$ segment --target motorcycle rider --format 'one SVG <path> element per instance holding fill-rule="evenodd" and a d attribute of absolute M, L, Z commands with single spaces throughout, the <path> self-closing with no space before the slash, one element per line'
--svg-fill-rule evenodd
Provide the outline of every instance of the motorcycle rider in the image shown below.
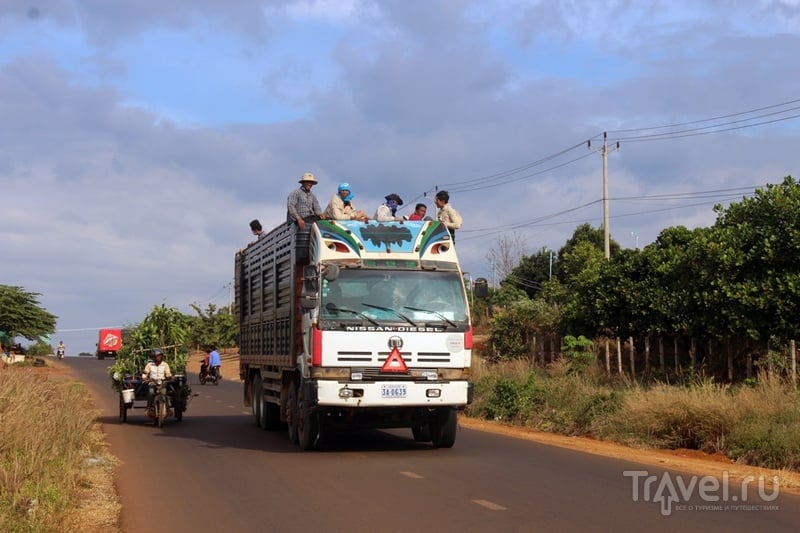
<path fill-rule="evenodd" d="M 65 346 L 63 342 L 64 341 L 59 341 L 59 343 L 56 350 L 57 357 L 60 359 L 64 357 L 65 353 Z"/>
<path fill-rule="evenodd" d="M 211 375 L 216 377 L 218 380 L 222 377 L 220 372 L 221 362 L 220 354 L 217 351 L 214 346 L 210 346 L 212 347 L 206 348 L 206 355 L 204 359 L 204 363 L 208 371 Z"/>
<path fill-rule="evenodd" d="M 148 406 L 151 406 L 155 395 L 156 380 L 164 380 L 171 379 L 172 375 L 169 365 L 163 361 L 163 352 L 159 349 L 152 350 L 152 361 L 148 362 L 143 371 L 142 379 L 148 382 Z"/>

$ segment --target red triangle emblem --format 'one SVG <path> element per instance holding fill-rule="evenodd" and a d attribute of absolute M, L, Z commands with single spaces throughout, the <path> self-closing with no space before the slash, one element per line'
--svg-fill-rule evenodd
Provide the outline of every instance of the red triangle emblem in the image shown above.
<path fill-rule="evenodd" d="M 408 368 L 397 347 L 394 347 L 385 361 L 381 368 L 381 373 L 403 372 L 407 372 Z"/>

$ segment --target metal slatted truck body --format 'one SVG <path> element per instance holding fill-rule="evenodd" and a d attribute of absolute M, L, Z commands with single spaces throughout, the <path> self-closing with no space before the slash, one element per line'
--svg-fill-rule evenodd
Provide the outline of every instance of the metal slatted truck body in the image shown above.
<path fill-rule="evenodd" d="M 235 312 L 239 330 L 240 376 L 244 382 L 244 404 L 252 407 L 255 423 L 266 430 L 286 426 L 290 440 L 309 450 L 319 445 L 327 428 L 410 428 L 416 441 L 429 441 L 436 447 L 452 447 L 457 433 L 457 411 L 471 401 L 472 389 L 469 381 L 472 345 L 472 333 L 466 291 L 456 252 L 447 230 L 437 221 L 378 222 L 318 221 L 302 232 L 283 224 L 235 255 Z"/>

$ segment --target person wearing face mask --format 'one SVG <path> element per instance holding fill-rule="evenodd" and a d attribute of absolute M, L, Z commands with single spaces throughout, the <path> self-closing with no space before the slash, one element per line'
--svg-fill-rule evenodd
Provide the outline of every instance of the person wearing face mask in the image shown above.
<path fill-rule="evenodd" d="M 395 193 L 391 193 L 385 197 L 385 202 L 378 207 L 374 216 L 375 220 L 380 221 L 385 221 L 402 220 L 402 218 L 396 216 L 397 207 L 403 205 L 403 201 L 400 196 Z"/>

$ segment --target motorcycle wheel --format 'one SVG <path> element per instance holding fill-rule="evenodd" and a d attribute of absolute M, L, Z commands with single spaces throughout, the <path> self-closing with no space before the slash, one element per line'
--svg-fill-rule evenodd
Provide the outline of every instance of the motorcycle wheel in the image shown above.
<path fill-rule="evenodd" d="M 160 401 L 157 406 L 156 424 L 159 428 L 163 428 L 166 419 L 167 409 L 166 402 Z"/>

